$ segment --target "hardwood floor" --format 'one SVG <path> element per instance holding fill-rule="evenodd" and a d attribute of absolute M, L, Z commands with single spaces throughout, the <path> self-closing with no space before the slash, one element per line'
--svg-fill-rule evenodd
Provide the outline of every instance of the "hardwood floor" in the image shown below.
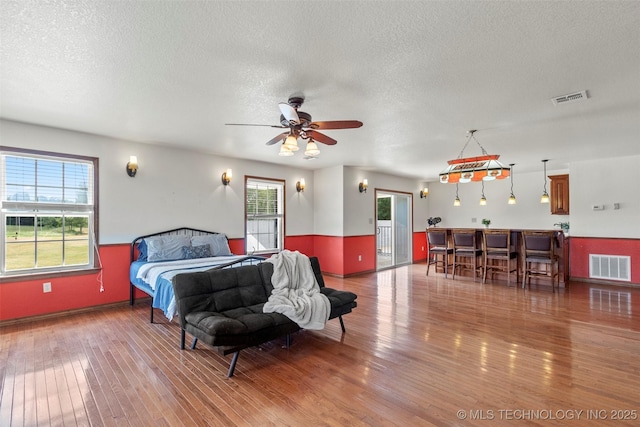
<path fill-rule="evenodd" d="M 230 358 L 220 356 L 212 349 L 200 343 L 195 351 L 179 349 L 179 327 L 156 312 L 156 324 L 148 324 L 148 302 L 132 307 L 121 306 L 49 319 L 6 324 L 0 328 L 0 426 L 42 425 L 149 426 L 375 425 L 435 425 L 444 426 L 543 425 L 638 425 L 640 406 L 640 289 L 571 283 L 569 288 L 553 295 L 549 286 L 532 286 L 530 291 L 507 286 L 502 282 L 483 285 L 465 279 L 445 280 L 442 274 L 425 275 L 425 264 L 419 264 L 346 279 L 326 277 L 327 286 L 352 290 L 358 294 L 358 308 L 344 318 L 347 332 L 342 336 L 338 320 L 330 321 L 324 331 L 303 331 L 294 335 L 291 349 L 282 348 L 284 339 L 241 352 L 234 378 L 225 378 Z"/>

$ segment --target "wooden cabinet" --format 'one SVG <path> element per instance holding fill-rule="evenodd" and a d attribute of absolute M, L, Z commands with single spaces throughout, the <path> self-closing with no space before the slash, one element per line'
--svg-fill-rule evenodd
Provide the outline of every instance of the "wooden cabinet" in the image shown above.
<path fill-rule="evenodd" d="M 551 186 L 550 197 L 550 204 L 551 214 L 567 215 L 570 213 L 569 208 L 569 177 L 568 173 L 563 175 L 557 175 L 549 176 Z"/>

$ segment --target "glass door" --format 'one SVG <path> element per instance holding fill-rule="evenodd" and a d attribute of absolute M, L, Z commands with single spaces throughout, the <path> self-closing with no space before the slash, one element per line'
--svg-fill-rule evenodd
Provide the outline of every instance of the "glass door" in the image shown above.
<path fill-rule="evenodd" d="M 376 211 L 376 234 L 377 256 L 377 269 L 383 269 L 411 263 L 412 246 L 411 231 L 412 218 L 411 217 L 412 195 L 410 194 L 381 191 L 376 191 L 377 208 Z"/>

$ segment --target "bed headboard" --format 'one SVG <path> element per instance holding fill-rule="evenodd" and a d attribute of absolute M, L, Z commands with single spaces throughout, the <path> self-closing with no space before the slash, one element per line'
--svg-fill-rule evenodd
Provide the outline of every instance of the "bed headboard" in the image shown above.
<path fill-rule="evenodd" d="M 162 231 L 155 233 L 139 236 L 132 241 L 130 245 L 130 263 L 134 262 L 136 258 L 136 253 L 138 244 L 145 238 L 157 236 L 185 235 L 190 236 L 198 236 L 218 234 L 224 234 L 222 233 L 203 230 L 186 227 L 182 227 L 174 229 Z M 225 234 L 225 236 L 228 242 L 228 239 Z"/>

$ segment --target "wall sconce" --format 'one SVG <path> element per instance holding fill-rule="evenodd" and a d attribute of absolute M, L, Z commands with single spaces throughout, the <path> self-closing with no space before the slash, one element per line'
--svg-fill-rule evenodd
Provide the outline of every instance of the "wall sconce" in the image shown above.
<path fill-rule="evenodd" d="M 305 187 L 305 185 L 306 187 L 304 178 L 296 182 L 296 188 L 297 192 L 304 192 Z"/>
<path fill-rule="evenodd" d="M 360 193 L 366 192 L 368 185 L 368 181 L 367 179 L 363 179 L 359 184 L 358 188 Z"/>
<path fill-rule="evenodd" d="M 127 163 L 126 168 L 127 174 L 131 177 L 135 177 L 136 173 L 137 173 L 138 165 L 137 157 L 135 156 L 130 156 L 129 162 Z"/>
<path fill-rule="evenodd" d="M 221 178 L 223 185 L 225 185 L 225 186 L 229 184 L 232 178 L 232 169 L 228 169 L 224 172 L 223 173 Z"/>
<path fill-rule="evenodd" d="M 419 196 L 420 194 L 420 198 L 426 198 L 428 195 L 429 190 L 427 189 L 429 188 L 425 187 L 420 191 Z"/>

